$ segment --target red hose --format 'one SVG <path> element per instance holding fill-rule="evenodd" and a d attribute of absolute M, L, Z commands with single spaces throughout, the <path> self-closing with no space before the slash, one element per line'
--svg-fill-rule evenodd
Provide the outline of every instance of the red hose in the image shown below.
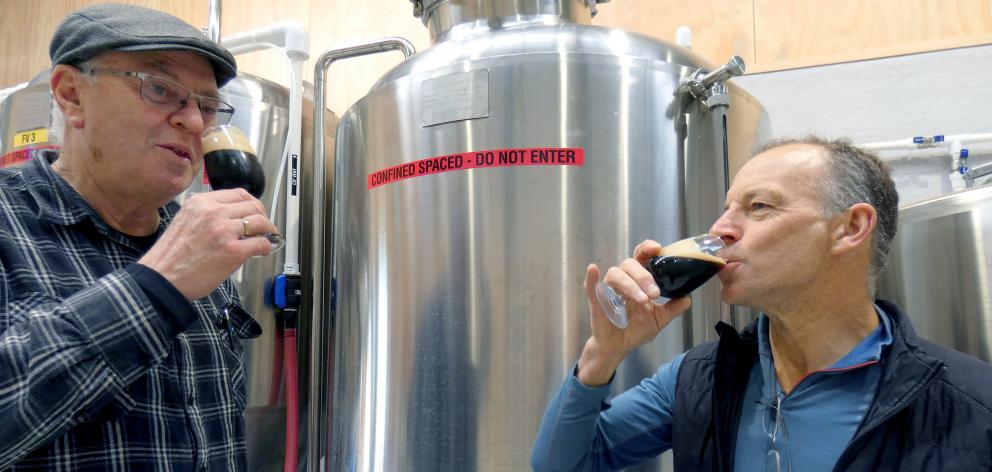
<path fill-rule="evenodd" d="M 296 472 L 298 460 L 298 422 L 297 357 L 297 346 L 296 329 L 284 329 L 284 343 L 285 353 L 284 357 L 286 380 L 286 421 L 285 472 Z"/>
<path fill-rule="evenodd" d="M 273 353 L 273 357 L 272 368 L 268 401 L 268 406 L 275 406 L 278 402 L 282 381 L 283 355 L 284 347 L 282 329 L 280 327 L 275 330 L 275 343 Z"/>

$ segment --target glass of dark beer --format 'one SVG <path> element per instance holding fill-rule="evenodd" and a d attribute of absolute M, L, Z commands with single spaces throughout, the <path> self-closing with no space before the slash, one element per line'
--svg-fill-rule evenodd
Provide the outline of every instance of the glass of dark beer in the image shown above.
<path fill-rule="evenodd" d="M 726 265 L 726 261 L 716 256 L 716 252 L 723 248 L 724 244 L 719 236 L 711 234 L 703 234 L 681 240 L 664 247 L 661 254 L 648 260 L 646 267 L 653 277 L 661 292 L 661 296 L 671 299 L 684 297 L 715 275 Z M 601 282 L 596 285 L 597 301 L 609 319 L 619 328 L 624 329 L 628 324 L 628 317 L 623 297 L 607 284 Z"/>
<path fill-rule="evenodd" d="M 207 130 L 202 138 L 206 176 L 212 189 L 220 189 L 243 188 L 256 198 L 261 198 L 265 187 L 265 177 L 263 169 L 255 151 L 244 133 L 237 127 L 230 125 L 219 125 Z M 274 233 L 266 233 L 257 236 L 265 237 L 273 246 L 272 253 L 284 247 L 285 241 L 282 235 Z"/>

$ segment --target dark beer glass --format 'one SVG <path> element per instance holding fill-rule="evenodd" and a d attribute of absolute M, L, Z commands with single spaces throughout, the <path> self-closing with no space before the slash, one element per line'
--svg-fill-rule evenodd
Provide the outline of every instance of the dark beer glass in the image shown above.
<path fill-rule="evenodd" d="M 208 129 L 202 138 L 206 176 L 212 189 L 220 189 L 243 188 L 256 198 L 261 198 L 265 187 L 265 177 L 263 169 L 254 149 L 245 135 L 239 128 L 229 125 L 221 125 Z M 273 252 L 282 248 L 285 243 L 283 236 L 272 232 L 258 235 L 266 238 L 273 246 Z"/>
<path fill-rule="evenodd" d="M 653 277 L 661 292 L 661 296 L 670 299 L 684 297 L 715 275 L 726 265 L 726 261 L 716 256 L 716 252 L 723 248 L 724 244 L 720 237 L 712 234 L 704 234 L 681 240 L 664 247 L 661 255 L 648 260 L 646 267 Z M 619 328 L 625 329 L 629 322 L 625 306 L 625 300 L 611 287 L 600 281 L 596 287 L 597 301 L 609 319 Z"/>

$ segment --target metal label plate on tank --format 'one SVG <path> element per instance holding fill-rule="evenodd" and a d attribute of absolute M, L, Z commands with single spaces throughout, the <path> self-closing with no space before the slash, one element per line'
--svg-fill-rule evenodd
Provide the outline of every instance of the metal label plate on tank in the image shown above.
<path fill-rule="evenodd" d="M 421 126 L 427 127 L 439 124 L 472 119 L 489 117 L 489 71 L 484 69 L 452 74 L 423 81 L 421 87 L 422 110 L 421 117 Z"/>
<path fill-rule="evenodd" d="M 16 132 L 50 127 L 51 117 L 52 99 L 50 94 L 47 89 L 39 91 L 26 93 L 13 102 L 11 112 L 12 122 L 9 129 Z"/>

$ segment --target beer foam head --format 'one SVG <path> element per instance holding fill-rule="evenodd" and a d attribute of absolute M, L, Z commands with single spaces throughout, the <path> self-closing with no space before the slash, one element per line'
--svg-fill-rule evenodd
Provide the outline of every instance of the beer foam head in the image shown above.
<path fill-rule="evenodd" d="M 722 265 L 726 263 L 724 259 L 706 253 L 699 250 L 699 247 L 692 238 L 688 238 L 663 247 L 662 252 L 662 256 L 676 256 L 692 258 L 718 263 Z"/>
<path fill-rule="evenodd" d="M 210 129 L 203 137 L 203 154 L 220 150 L 240 150 L 252 154 L 256 154 L 248 139 L 239 128 L 229 125 L 222 125 Z"/>

